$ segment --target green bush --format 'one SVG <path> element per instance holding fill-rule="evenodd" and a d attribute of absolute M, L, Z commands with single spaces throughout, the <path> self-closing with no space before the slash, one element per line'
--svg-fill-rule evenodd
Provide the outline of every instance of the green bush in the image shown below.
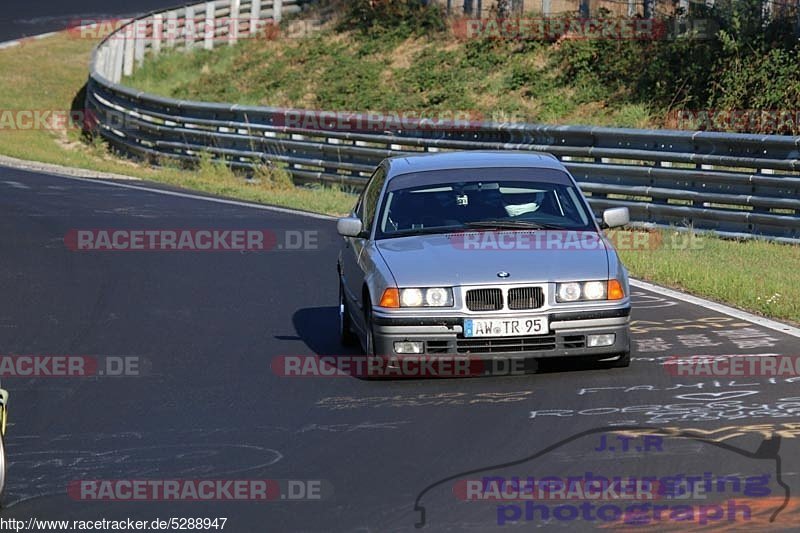
<path fill-rule="evenodd" d="M 339 30 L 357 30 L 365 33 L 375 31 L 381 32 L 386 30 L 397 31 L 407 34 L 425 34 L 443 31 L 446 26 L 446 16 L 442 8 L 437 4 L 427 2 L 423 0 L 342 0 L 340 8 L 340 15 Z"/>
<path fill-rule="evenodd" d="M 715 68 L 715 58 L 722 50 L 717 40 L 699 40 L 687 38 L 679 38 L 672 40 L 649 41 L 601 40 L 572 40 L 561 43 L 554 55 L 553 65 L 559 74 L 558 79 L 563 84 L 584 83 L 602 88 L 605 95 L 629 103 L 645 103 L 656 108 L 705 105 L 709 97 L 709 90 Z"/>
<path fill-rule="evenodd" d="M 550 64 L 557 73 L 558 82 L 564 86 L 586 85 L 601 88 L 606 98 L 613 99 L 619 103 L 644 104 L 665 114 L 675 109 L 799 109 L 800 102 L 800 64 L 796 59 L 800 50 L 795 32 L 794 20 L 790 17 L 765 19 L 760 0 L 718 1 L 713 8 L 692 5 L 688 21 L 703 20 L 708 21 L 709 34 L 701 36 L 671 36 L 663 40 L 643 41 L 608 40 L 566 40 L 555 45 Z M 674 28 L 676 19 L 665 19 L 666 27 Z"/>

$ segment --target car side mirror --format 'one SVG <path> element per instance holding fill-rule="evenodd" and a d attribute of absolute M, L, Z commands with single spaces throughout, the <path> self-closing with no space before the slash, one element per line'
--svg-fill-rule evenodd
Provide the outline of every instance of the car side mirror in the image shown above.
<path fill-rule="evenodd" d="M 362 238 L 366 235 L 363 234 L 363 222 L 357 217 L 344 217 L 337 220 L 337 230 L 340 235 L 346 237 Z"/>
<path fill-rule="evenodd" d="M 630 215 L 628 207 L 620 207 L 605 210 L 603 213 L 603 217 L 602 224 L 604 228 L 613 228 L 625 226 L 630 223 Z"/>

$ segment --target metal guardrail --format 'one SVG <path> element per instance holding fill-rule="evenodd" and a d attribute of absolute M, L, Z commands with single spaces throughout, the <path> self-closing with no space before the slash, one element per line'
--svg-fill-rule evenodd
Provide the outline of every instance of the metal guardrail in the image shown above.
<path fill-rule="evenodd" d="M 105 39 L 94 51 L 85 104 L 97 121 L 99 134 L 120 153 L 156 163 L 164 158 L 195 162 L 204 151 L 236 168 L 252 169 L 269 161 L 282 162 L 297 183 L 322 182 L 361 186 L 381 159 L 406 153 L 483 149 L 547 151 L 561 159 L 582 187 L 597 213 L 608 207 L 628 206 L 634 221 L 657 226 L 690 226 L 732 237 L 760 236 L 779 241 L 800 243 L 800 137 L 721 133 L 455 121 L 444 124 L 426 120 L 405 121 L 402 128 L 391 128 L 392 117 L 361 114 L 326 113 L 177 100 L 148 94 L 120 85 L 121 76 L 130 74 L 147 56 L 171 47 L 213 47 L 221 41 L 232 44 L 247 36 L 253 36 L 282 15 L 301 12 L 303 0 L 219 0 L 151 14 L 133 21 Z M 303 123 L 308 117 L 335 122 L 331 127 Z"/>

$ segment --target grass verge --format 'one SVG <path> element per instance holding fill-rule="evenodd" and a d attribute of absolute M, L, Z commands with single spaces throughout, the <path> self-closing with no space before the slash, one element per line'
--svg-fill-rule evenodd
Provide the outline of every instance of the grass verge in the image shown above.
<path fill-rule="evenodd" d="M 199 50 L 188 54 L 181 51 L 166 52 L 148 62 L 124 83 L 142 90 L 182 99 L 329 110 L 391 112 L 434 117 L 469 116 L 488 120 L 600 125 L 628 127 L 652 127 L 656 124 L 647 106 L 637 102 L 629 102 L 595 84 L 575 83 L 562 79 L 553 47 L 547 44 L 455 39 L 448 31 L 423 36 L 388 30 L 366 34 L 325 29 L 315 34 L 278 40 L 247 39 L 234 46 L 211 51 Z"/>
<path fill-rule="evenodd" d="M 167 166 L 152 168 L 115 157 L 100 143 L 92 145 L 83 142 L 79 130 L 72 128 L 24 128 L 25 124 L 15 119 L 14 111 L 25 110 L 60 113 L 83 107 L 82 99 L 76 98 L 86 81 L 91 50 L 97 42 L 62 33 L 53 37 L 35 41 L 25 41 L 22 45 L 0 51 L 0 112 L 0 153 L 7 156 L 104 172 L 123 174 L 148 180 L 245 200 L 335 215 L 347 213 L 355 202 L 355 196 L 333 187 L 293 187 L 267 179 L 254 180 L 250 183 L 235 175 L 227 167 L 205 163 L 196 171 Z"/>
<path fill-rule="evenodd" d="M 700 248 L 672 246 L 643 251 L 621 250 L 621 256 L 634 277 L 677 288 L 771 317 L 800 323 L 800 270 L 792 266 L 800 264 L 800 246 L 789 246 L 755 241 L 737 242 L 704 237 Z M 149 168 L 113 157 L 100 145 L 88 145 L 82 142 L 77 131 L 21 130 L 0 126 L 0 153 L 14 157 L 106 172 L 117 173 L 223 196 L 335 215 L 347 212 L 355 201 L 352 195 L 333 188 L 291 188 L 279 176 L 261 175 L 256 183 L 246 183 L 226 168 L 205 161 L 196 172 L 167 167 Z M 89 55 L 94 42 L 61 35 L 0 51 L 0 110 L 69 110 L 86 79 Z M 659 238 L 663 241 L 669 239 L 672 232 L 662 232 Z"/>
<path fill-rule="evenodd" d="M 735 241 L 676 231 L 660 231 L 641 241 L 655 244 L 647 247 L 618 246 L 621 258 L 634 277 L 661 285 L 675 288 L 765 316 L 782 319 L 800 325 L 800 270 L 791 266 L 800 264 L 800 247 L 755 240 Z M 619 234 L 627 232 L 615 231 L 610 233 L 617 243 L 638 242 L 632 237 L 625 238 Z"/>

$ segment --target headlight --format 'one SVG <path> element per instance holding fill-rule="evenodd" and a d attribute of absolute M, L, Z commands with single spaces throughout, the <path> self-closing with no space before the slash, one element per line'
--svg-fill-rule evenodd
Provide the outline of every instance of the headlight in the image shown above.
<path fill-rule="evenodd" d="M 443 288 L 433 288 L 426 291 L 425 297 L 425 301 L 426 305 L 436 307 L 447 306 L 448 304 L 449 296 L 448 291 Z"/>
<path fill-rule="evenodd" d="M 423 295 L 421 289 L 405 289 L 401 291 L 401 306 L 406 307 L 416 307 L 422 305 L 423 299 Z"/>
<path fill-rule="evenodd" d="M 577 283 L 565 283 L 559 285 L 558 292 L 558 300 L 562 302 L 571 302 L 578 301 L 581 296 L 581 286 Z"/>
<path fill-rule="evenodd" d="M 400 290 L 400 303 L 401 307 L 449 307 L 453 306 L 453 294 L 451 288 L 408 288 Z"/>
<path fill-rule="evenodd" d="M 583 290 L 583 294 L 585 299 L 590 300 L 601 300 L 606 299 L 606 283 L 600 282 L 589 282 L 584 285 Z"/>
<path fill-rule="evenodd" d="M 561 283 L 557 285 L 557 302 L 563 302 L 590 301 L 596 301 L 619 300 L 625 297 L 621 284 L 617 279 L 603 281 L 575 282 Z"/>

